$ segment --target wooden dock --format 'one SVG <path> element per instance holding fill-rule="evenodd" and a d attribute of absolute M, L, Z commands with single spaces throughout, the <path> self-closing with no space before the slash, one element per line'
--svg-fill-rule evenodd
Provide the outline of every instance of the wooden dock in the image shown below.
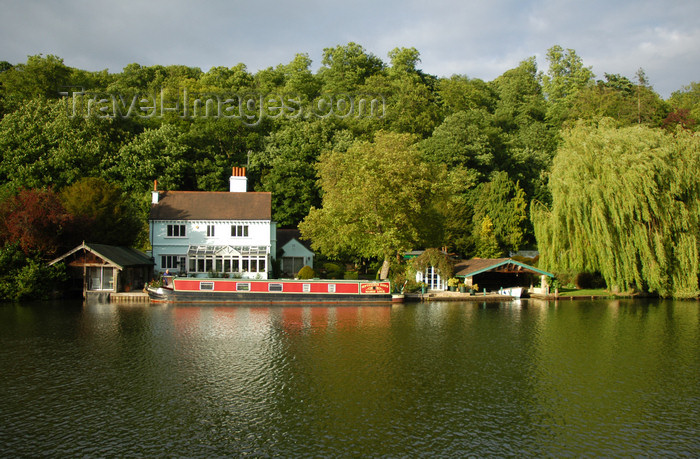
<path fill-rule="evenodd" d="M 140 291 L 138 292 L 128 292 L 110 293 L 109 298 L 110 303 L 149 303 L 149 295 L 145 292 Z"/>

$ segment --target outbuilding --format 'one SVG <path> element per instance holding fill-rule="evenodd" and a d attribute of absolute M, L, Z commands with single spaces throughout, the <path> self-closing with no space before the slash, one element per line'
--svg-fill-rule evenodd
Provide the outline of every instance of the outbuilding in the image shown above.
<path fill-rule="evenodd" d="M 277 229 L 277 244 L 278 250 L 277 257 L 280 263 L 280 274 L 287 277 L 294 277 L 303 266 L 308 266 L 313 268 L 314 253 L 311 249 L 310 241 L 306 240 L 302 240 L 299 230 L 293 229 Z"/>
<path fill-rule="evenodd" d="M 535 283 L 535 278 L 540 275 L 540 281 L 543 288 L 549 283 L 547 278 L 554 278 L 553 274 L 526 264 L 511 258 L 499 258 L 495 259 L 473 258 L 474 259 L 460 261 L 455 266 L 455 277 L 462 278 L 467 285 L 473 285 L 478 284 L 480 290 L 496 291 L 502 288 L 519 287 L 529 287 Z"/>
<path fill-rule="evenodd" d="M 83 242 L 79 246 L 50 262 L 50 266 L 59 262 L 65 262 L 71 281 L 71 291 L 78 292 L 82 291 L 84 298 L 96 297 L 107 300 L 110 293 L 125 292 L 141 290 L 152 277 L 154 263 L 152 258 L 146 254 L 133 248 Z"/>

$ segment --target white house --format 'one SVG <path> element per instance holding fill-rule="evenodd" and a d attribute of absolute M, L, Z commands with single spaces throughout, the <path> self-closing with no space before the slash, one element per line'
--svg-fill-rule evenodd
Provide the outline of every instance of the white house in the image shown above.
<path fill-rule="evenodd" d="M 282 275 L 289 277 L 294 277 L 303 266 L 313 267 L 314 252 L 310 249 L 310 242 L 301 240 L 299 230 L 293 229 L 279 229 L 277 232 L 277 244 L 279 248 L 277 255 L 280 261 L 280 270 Z"/>
<path fill-rule="evenodd" d="M 247 192 L 247 180 L 244 168 L 234 167 L 230 182 L 230 192 L 170 191 L 158 191 L 156 185 L 152 194 L 152 205 L 149 220 L 151 242 L 156 271 L 198 277 L 206 277 L 212 274 L 235 277 L 267 279 L 271 269 L 271 258 L 276 252 L 276 225 L 271 220 L 271 192 Z"/>

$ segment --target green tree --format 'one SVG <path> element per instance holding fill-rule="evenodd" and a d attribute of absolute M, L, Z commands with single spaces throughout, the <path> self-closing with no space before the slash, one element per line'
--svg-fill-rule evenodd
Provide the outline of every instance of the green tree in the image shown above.
<path fill-rule="evenodd" d="M 385 132 L 378 132 L 373 142 L 357 141 L 346 151 L 335 151 L 322 154 L 319 163 L 320 185 L 323 193 L 322 208 L 313 208 L 299 226 L 303 237 L 311 239 L 314 248 L 329 256 L 349 254 L 361 257 L 376 257 L 384 260 L 380 278 L 387 278 L 391 258 L 425 242 L 424 238 L 430 226 L 439 225 L 439 219 L 434 204 L 440 196 L 443 179 L 439 170 L 422 162 L 418 153 L 413 146 L 415 139 L 410 135 Z"/>
<path fill-rule="evenodd" d="M 19 108 L 22 102 L 38 97 L 56 99 L 60 97 L 59 93 L 72 83 L 69 79 L 72 70 L 64 64 L 62 59 L 53 55 L 44 56 L 40 55 L 28 56 L 27 62 L 23 64 L 18 64 L 0 73 L 0 83 L 6 92 L 5 101 L 6 107 L 11 111 Z"/>
<path fill-rule="evenodd" d="M 164 124 L 156 129 L 147 129 L 121 148 L 116 156 L 103 158 L 103 167 L 106 171 L 106 178 L 110 181 L 120 183 L 123 189 L 129 193 L 142 194 L 151 188 L 154 180 L 158 180 L 162 189 L 176 190 L 183 189 L 194 189 L 196 182 L 196 178 L 188 156 L 189 149 L 183 138 L 183 134 L 176 126 L 169 124 Z"/>
<path fill-rule="evenodd" d="M 333 150 L 346 150 L 353 141 L 350 133 L 341 129 L 331 121 L 316 120 L 312 121 L 292 121 L 266 137 L 264 150 L 255 152 L 251 156 L 251 169 L 261 177 L 257 190 L 272 192 L 273 208 L 273 219 L 282 227 L 295 227 L 309 212 L 310 208 L 320 206 L 321 200 L 314 167 L 322 152 Z"/>
<path fill-rule="evenodd" d="M 466 111 L 474 109 L 482 109 L 493 114 L 497 98 L 489 84 L 479 79 L 471 79 L 463 75 L 454 75 L 449 78 L 441 78 L 437 83 L 436 88 L 436 92 L 445 113 L 448 116 L 460 111 Z"/>
<path fill-rule="evenodd" d="M 668 110 L 664 102 L 648 83 L 642 69 L 638 73 L 638 84 L 634 83 L 625 77 L 615 74 L 605 74 L 605 81 L 599 80 L 596 85 L 590 85 L 578 92 L 572 103 L 569 116 L 573 119 L 583 119 L 596 121 L 604 117 L 614 118 L 620 126 L 644 123 L 655 127 L 660 125 Z"/>
<path fill-rule="evenodd" d="M 201 89 L 208 92 L 225 91 L 231 91 L 234 93 L 250 90 L 253 86 L 253 76 L 249 73 L 245 64 L 240 63 L 235 66 L 229 68 L 221 66 L 211 67 L 208 72 L 201 76 L 200 81 Z"/>
<path fill-rule="evenodd" d="M 228 191 L 228 180 L 233 166 L 246 166 L 251 152 L 260 151 L 263 147 L 263 140 L 268 128 L 265 122 L 253 128 L 245 126 L 240 120 L 220 118 L 199 118 L 177 126 L 176 130 L 183 133 L 180 142 L 187 148 L 185 154 L 194 175 L 191 189 L 210 191 Z M 253 190 L 255 178 L 248 173 L 248 189 Z"/>
<path fill-rule="evenodd" d="M 318 73 L 323 82 L 323 91 L 327 93 L 341 93 L 356 90 L 369 77 L 380 72 L 384 67 L 383 61 L 369 52 L 369 55 L 363 47 L 352 41 L 344 46 L 340 45 L 333 48 L 325 48 L 323 52 L 322 65 Z"/>
<path fill-rule="evenodd" d="M 312 61 L 307 54 L 295 54 L 295 58 L 288 64 L 282 68 L 285 82 L 283 92 L 288 95 L 295 97 L 300 97 L 302 102 L 312 101 L 319 93 L 321 87 L 321 83 L 317 77 L 312 73 L 310 69 Z"/>
<path fill-rule="evenodd" d="M 489 182 L 479 184 L 472 193 L 474 229 L 477 256 L 485 257 L 484 253 L 503 253 L 518 250 L 524 241 L 525 237 L 527 216 L 525 194 L 518 184 L 512 181 L 506 172 L 502 171 L 493 174 Z"/>
<path fill-rule="evenodd" d="M 137 239 L 139 233 L 144 227 L 146 216 L 138 211 L 138 207 L 127 197 L 117 185 L 111 184 L 101 178 L 93 177 L 85 177 L 61 191 L 61 201 L 64 207 L 80 224 L 80 239 L 87 241 L 114 245 L 131 246 Z"/>
<path fill-rule="evenodd" d="M 556 147 L 556 131 L 549 126 L 546 119 L 547 105 L 537 75 L 537 67 L 534 57 L 522 61 L 517 68 L 508 70 L 489 84 L 498 98 L 494 114 L 494 124 L 503 131 L 504 152 L 500 161 L 499 168 L 508 172 L 509 176 L 518 181 L 528 196 L 543 200 L 547 199 L 544 172 L 550 167 Z"/>
<path fill-rule="evenodd" d="M 700 126 L 700 83 L 696 82 L 693 82 L 679 90 L 672 93 L 668 101 L 672 109 L 676 112 L 684 113 L 686 119 L 691 121 L 686 121 L 687 125 L 692 126 L 696 131 Z"/>
<path fill-rule="evenodd" d="M 543 269 L 558 272 L 600 272 L 610 288 L 628 289 L 633 287 L 665 296 L 697 296 L 698 286 L 700 237 L 700 182 L 697 172 L 700 168 L 700 140 L 690 133 L 681 131 L 671 134 L 641 126 L 618 128 L 608 119 L 596 126 L 579 125 L 566 131 L 552 168 L 550 183 L 552 204 L 550 208 L 540 205 L 533 206 L 532 216 Z"/>
<path fill-rule="evenodd" d="M 548 50 L 546 57 L 549 63 L 549 67 L 546 74 L 541 75 L 544 93 L 549 103 L 548 118 L 558 125 L 568 118 L 571 105 L 579 91 L 592 84 L 594 75 L 590 67 L 584 67 L 582 60 L 573 49 L 563 50 L 561 46 L 555 45 Z"/>
<path fill-rule="evenodd" d="M 6 245 L 0 249 L 0 301 L 15 301 L 43 299 L 49 299 L 53 293 L 67 278 L 64 265 L 60 263 L 50 266 L 38 254 L 28 255 L 23 252 L 18 243 Z"/>
<path fill-rule="evenodd" d="M 475 226 L 476 251 L 475 256 L 481 258 L 499 258 L 503 253 L 502 249 L 500 248 L 495 234 L 493 222 L 489 216 L 486 215 L 480 220 L 475 221 L 476 225 Z"/>
<path fill-rule="evenodd" d="M 100 157 L 110 151 L 109 145 L 101 142 L 109 136 L 110 120 L 86 120 L 77 117 L 73 119 L 69 118 L 65 105 L 61 101 L 36 99 L 27 102 L 19 109 L 0 120 L 0 183 L 7 188 L 38 188 L 49 186 L 61 188 L 83 176 L 96 174 L 99 169 Z M 99 126 L 106 127 L 103 133 Z"/>
<path fill-rule="evenodd" d="M 492 123 L 494 116 L 483 110 L 471 110 L 466 112 L 461 111 L 447 117 L 441 125 L 436 128 L 431 137 L 422 142 L 420 146 L 425 159 L 430 162 L 441 163 L 450 167 L 461 166 L 474 169 L 486 176 L 496 167 L 496 161 L 503 152 L 502 131 Z"/>

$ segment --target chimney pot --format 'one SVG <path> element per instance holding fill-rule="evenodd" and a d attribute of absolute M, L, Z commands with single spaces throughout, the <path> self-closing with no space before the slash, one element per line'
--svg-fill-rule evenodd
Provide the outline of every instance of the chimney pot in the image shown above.
<path fill-rule="evenodd" d="M 247 180 L 244 167 L 233 167 L 232 171 L 232 175 L 230 179 L 230 192 L 247 192 Z"/>

